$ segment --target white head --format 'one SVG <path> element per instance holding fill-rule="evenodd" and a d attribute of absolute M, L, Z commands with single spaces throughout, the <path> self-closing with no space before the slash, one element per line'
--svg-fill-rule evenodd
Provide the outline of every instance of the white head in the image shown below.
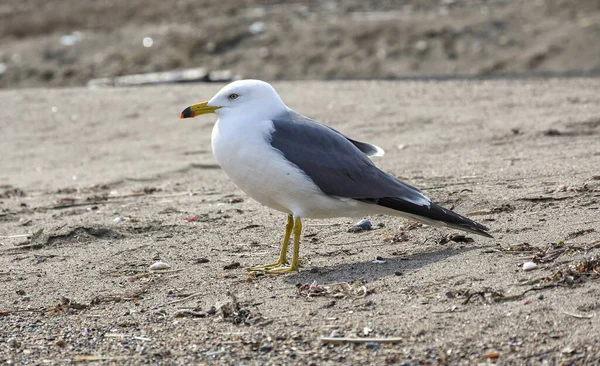
<path fill-rule="evenodd" d="M 214 97 L 207 102 L 198 103 L 187 108 L 182 112 L 180 118 L 188 118 L 210 113 L 215 113 L 221 118 L 234 115 L 244 115 L 251 114 L 262 117 L 267 118 L 273 117 L 287 108 L 273 87 L 268 83 L 258 80 L 239 80 L 231 83 L 222 88 Z"/>

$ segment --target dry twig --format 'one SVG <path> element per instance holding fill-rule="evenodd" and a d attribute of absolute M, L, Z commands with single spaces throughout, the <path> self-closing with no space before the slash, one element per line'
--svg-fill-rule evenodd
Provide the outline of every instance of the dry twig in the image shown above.
<path fill-rule="evenodd" d="M 320 339 L 323 343 L 330 344 L 356 343 L 400 343 L 404 340 L 398 337 L 396 338 L 351 338 L 329 337 L 321 337 Z"/>

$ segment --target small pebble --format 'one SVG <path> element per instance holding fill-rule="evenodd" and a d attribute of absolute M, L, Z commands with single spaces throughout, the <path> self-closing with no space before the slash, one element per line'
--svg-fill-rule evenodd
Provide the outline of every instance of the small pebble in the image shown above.
<path fill-rule="evenodd" d="M 386 261 L 384 260 L 375 259 L 377 260 L 373 260 L 372 263 L 377 264 L 381 264 L 386 263 Z"/>
<path fill-rule="evenodd" d="M 171 268 L 171 266 L 166 263 L 159 260 L 159 261 L 156 262 L 149 267 L 149 270 L 165 270 Z"/>
<path fill-rule="evenodd" d="M 15 338 L 11 338 L 7 340 L 7 345 L 11 348 L 19 348 L 21 347 L 21 343 Z"/>
<path fill-rule="evenodd" d="M 403 274 L 403 272 L 401 271 L 396 271 L 393 273 L 397 276 L 402 276 Z"/>
<path fill-rule="evenodd" d="M 216 307 L 214 306 L 212 306 L 205 312 L 209 315 L 215 315 L 217 311 Z"/>
<path fill-rule="evenodd" d="M 372 225 L 369 219 L 363 219 L 353 225 L 349 230 L 348 228 L 348 232 L 353 233 L 358 233 L 364 231 L 372 230 Z"/>
<path fill-rule="evenodd" d="M 223 267 L 224 270 L 230 270 L 238 268 L 241 266 L 239 262 L 236 262 L 229 264 Z"/>
<path fill-rule="evenodd" d="M 199 264 L 208 263 L 209 261 L 209 259 L 205 258 L 198 258 L 196 259 L 195 259 L 193 263 L 195 264 Z"/>
<path fill-rule="evenodd" d="M 121 217 L 117 217 L 112 221 L 115 223 L 119 223 L 123 221 L 123 218 Z"/>
<path fill-rule="evenodd" d="M 365 344 L 366 348 L 373 350 L 375 350 L 379 349 L 379 344 L 377 343 L 367 343 Z"/>
<path fill-rule="evenodd" d="M 574 283 L 574 277 L 572 276 L 566 276 L 565 281 L 566 279 L 566 283 L 570 286 L 572 286 Z"/>
<path fill-rule="evenodd" d="M 485 358 L 492 359 L 498 358 L 500 355 L 501 354 L 497 351 L 493 351 L 484 355 Z"/>
<path fill-rule="evenodd" d="M 55 342 L 55 346 L 61 347 L 65 347 L 67 343 L 65 343 L 67 342 L 63 340 L 59 340 Z"/>
<path fill-rule="evenodd" d="M 522 267 L 523 271 L 529 271 L 534 269 L 538 267 L 538 265 L 536 263 L 532 262 L 525 262 Z"/>
<path fill-rule="evenodd" d="M 261 352 L 266 353 L 270 352 L 273 348 L 271 345 L 264 345 L 259 348 L 260 353 Z"/>

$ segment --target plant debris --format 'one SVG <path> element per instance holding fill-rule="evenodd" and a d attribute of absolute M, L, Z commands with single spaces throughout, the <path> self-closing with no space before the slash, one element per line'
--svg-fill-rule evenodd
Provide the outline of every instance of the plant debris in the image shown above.
<path fill-rule="evenodd" d="M 402 230 L 408 230 L 408 231 L 417 229 L 422 227 L 425 226 L 424 224 L 416 221 L 408 221 L 410 222 L 405 222 L 401 227 Z"/>
<path fill-rule="evenodd" d="M 228 321 L 234 324 L 255 325 L 262 322 L 265 320 L 260 313 L 256 312 L 252 312 L 243 306 L 238 302 L 236 297 L 231 293 L 227 291 L 227 295 L 230 299 L 230 301 L 216 307 L 222 318 L 226 321 Z"/>
<path fill-rule="evenodd" d="M 24 191 L 18 188 L 14 187 L 10 185 L 0 185 L 0 189 L 3 189 L 0 193 L 0 198 L 12 198 L 23 197 L 26 195 Z"/>
<path fill-rule="evenodd" d="M 600 278 L 600 260 L 597 256 L 589 259 L 584 259 L 577 263 L 565 266 L 549 276 L 540 278 L 533 281 L 528 281 L 526 284 L 534 286 L 519 294 L 509 296 L 505 296 L 501 291 L 492 290 L 487 288 L 483 290 L 474 292 L 464 291 L 458 294 L 466 297 L 462 305 L 468 304 L 474 296 L 479 296 L 485 301 L 489 303 L 520 300 L 528 293 L 534 291 L 539 291 L 560 286 L 572 287 L 581 285 L 590 280 L 595 280 Z"/>
<path fill-rule="evenodd" d="M 571 240 L 576 238 L 596 231 L 592 228 L 587 228 L 589 229 L 584 229 L 573 232 L 568 234 L 566 238 L 566 240 Z"/>
<path fill-rule="evenodd" d="M 359 281 L 351 284 L 347 282 L 330 284 L 328 285 L 319 285 L 316 280 L 311 283 L 306 283 L 297 286 L 297 291 L 299 295 L 307 298 L 324 296 L 325 297 L 336 298 L 340 299 L 353 298 L 353 299 L 365 297 L 373 291 L 368 289 Z"/>
<path fill-rule="evenodd" d="M 556 271 L 555 273 L 540 280 L 539 284 L 542 285 L 553 284 L 557 284 L 569 286 L 579 286 L 590 280 L 595 280 L 600 278 L 600 258 L 596 257 L 593 257 L 588 259 L 584 259 L 575 264 L 568 265 Z"/>
<path fill-rule="evenodd" d="M 472 216 L 485 215 L 501 213 L 506 212 L 513 212 L 515 209 L 515 207 L 509 204 L 502 204 L 501 206 L 490 208 L 492 209 L 482 210 L 476 211 L 468 213 L 467 216 Z"/>
<path fill-rule="evenodd" d="M 207 312 L 198 311 L 190 309 L 181 309 L 176 311 L 170 316 L 175 318 L 180 317 L 187 317 L 187 316 L 203 318 L 208 316 Z"/>
<path fill-rule="evenodd" d="M 389 234 L 384 238 L 384 242 L 391 243 L 396 243 L 405 242 L 409 241 L 409 237 L 406 231 L 402 231 L 393 235 L 389 235 Z"/>
<path fill-rule="evenodd" d="M 451 241 L 459 243 L 471 243 L 475 240 L 462 234 L 455 233 L 451 233 L 451 234 L 444 235 L 438 242 L 438 244 L 442 245 L 446 244 Z"/>
<path fill-rule="evenodd" d="M 533 246 L 528 243 L 524 242 L 524 243 L 506 248 L 501 250 L 503 251 L 501 252 L 513 254 L 530 253 L 539 250 L 539 248 Z"/>
<path fill-rule="evenodd" d="M 355 343 L 400 343 L 404 341 L 404 339 L 399 337 L 395 338 L 356 338 L 334 337 L 320 337 L 320 341 L 326 344 L 332 344 Z"/>
<path fill-rule="evenodd" d="M 65 314 L 72 310 L 81 310 L 88 309 L 89 305 L 82 304 L 74 301 L 68 298 L 63 296 L 58 304 L 53 308 L 46 312 L 46 316 L 53 316 Z"/>

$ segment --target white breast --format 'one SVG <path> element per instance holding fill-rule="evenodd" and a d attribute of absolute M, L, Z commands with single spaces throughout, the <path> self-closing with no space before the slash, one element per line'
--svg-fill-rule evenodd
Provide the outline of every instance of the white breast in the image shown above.
<path fill-rule="evenodd" d="M 353 216 L 361 216 L 373 213 L 386 213 L 391 210 L 381 208 L 375 205 L 367 204 L 351 199 L 327 196 L 307 177 L 305 173 L 285 159 L 280 151 L 272 147 L 269 141 L 271 133 L 274 129 L 273 124 L 269 119 L 259 122 L 252 122 L 252 127 L 240 124 L 239 119 L 231 121 L 219 119 L 213 128 L 212 135 L 212 149 L 217 161 L 227 176 L 241 189 L 251 197 L 264 205 L 286 213 L 292 214 L 297 217 L 318 218 Z"/>
<path fill-rule="evenodd" d="M 261 122 L 250 122 L 253 126 L 243 125 L 238 120 L 234 121 L 220 119 L 215 125 L 212 132 L 212 147 L 215 158 L 229 178 L 248 195 L 262 204 L 280 211 L 292 214 L 298 217 L 308 217 L 319 218 L 324 217 L 357 216 L 365 214 L 365 206 L 373 206 L 362 204 L 354 200 L 336 198 L 325 195 L 301 170 L 287 161 L 280 152 L 272 147 L 269 142 L 270 135 L 274 128 L 271 120 L 265 120 Z"/>

